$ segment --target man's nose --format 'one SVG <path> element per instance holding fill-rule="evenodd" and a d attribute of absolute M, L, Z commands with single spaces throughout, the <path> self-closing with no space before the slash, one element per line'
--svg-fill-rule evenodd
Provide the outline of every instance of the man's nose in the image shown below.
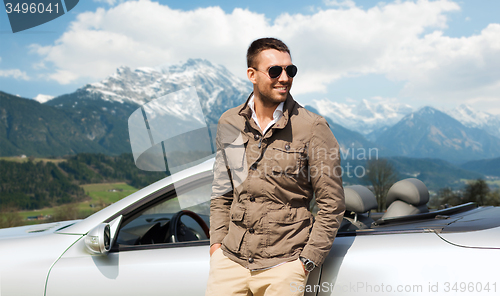
<path fill-rule="evenodd" d="M 286 72 L 286 71 L 284 68 L 283 70 L 278 78 L 278 81 L 281 82 L 287 82 L 291 79 Z"/>

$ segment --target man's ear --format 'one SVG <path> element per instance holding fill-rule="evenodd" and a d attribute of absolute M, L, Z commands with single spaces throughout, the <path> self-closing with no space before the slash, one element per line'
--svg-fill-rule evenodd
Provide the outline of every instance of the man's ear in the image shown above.
<path fill-rule="evenodd" d="M 254 84 L 256 84 L 256 70 L 252 68 L 249 67 L 247 70 L 247 76 L 250 81 Z"/>

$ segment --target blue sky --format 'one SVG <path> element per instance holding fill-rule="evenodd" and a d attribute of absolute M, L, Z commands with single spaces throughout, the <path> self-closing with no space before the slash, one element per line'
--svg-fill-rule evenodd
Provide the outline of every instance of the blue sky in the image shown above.
<path fill-rule="evenodd" d="M 42 94 L 54 96 L 72 92 L 87 83 L 98 81 L 113 73 L 118 66 L 138 67 L 177 63 L 190 58 L 203 58 L 225 66 L 240 78 L 245 76 L 245 49 L 253 39 L 265 36 L 273 36 L 283 39 L 291 48 L 293 61 L 299 66 L 299 74 L 295 80 L 292 95 L 302 103 L 321 100 L 353 104 L 363 99 L 404 103 L 416 107 L 427 105 L 449 109 L 464 103 L 476 109 L 500 115 L 500 13 L 500 1 L 492 0 L 442 1 L 307 1 L 158 1 L 82 0 L 72 11 L 46 24 L 15 34 L 11 32 L 6 12 L 0 13 L 0 90 L 29 98 Z"/>

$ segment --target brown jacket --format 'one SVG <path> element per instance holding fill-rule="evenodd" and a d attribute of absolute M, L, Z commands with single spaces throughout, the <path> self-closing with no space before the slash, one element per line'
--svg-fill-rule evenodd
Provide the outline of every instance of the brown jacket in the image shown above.
<path fill-rule="evenodd" d="M 221 243 L 225 255 L 248 269 L 267 268 L 302 256 L 311 260 L 317 265 L 322 264 L 330 249 L 342 219 L 345 208 L 341 175 L 339 147 L 325 119 L 303 108 L 289 96 L 285 102 L 282 117 L 262 136 L 260 130 L 251 118 L 252 112 L 247 103 L 227 111 L 220 117 L 217 134 L 217 154 L 214 169 L 215 176 L 212 189 L 210 225 L 210 244 Z M 314 193 L 319 209 L 315 220 L 308 209 Z"/>

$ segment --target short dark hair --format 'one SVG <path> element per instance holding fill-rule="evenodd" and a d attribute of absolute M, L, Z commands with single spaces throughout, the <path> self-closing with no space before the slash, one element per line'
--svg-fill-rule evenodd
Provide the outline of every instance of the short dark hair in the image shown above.
<path fill-rule="evenodd" d="M 268 49 L 273 49 L 290 54 L 290 51 L 286 44 L 280 40 L 275 38 L 261 38 L 252 42 L 248 49 L 247 54 L 247 65 L 250 69 L 250 67 L 254 66 L 254 61 L 256 56 L 262 51 Z"/>

